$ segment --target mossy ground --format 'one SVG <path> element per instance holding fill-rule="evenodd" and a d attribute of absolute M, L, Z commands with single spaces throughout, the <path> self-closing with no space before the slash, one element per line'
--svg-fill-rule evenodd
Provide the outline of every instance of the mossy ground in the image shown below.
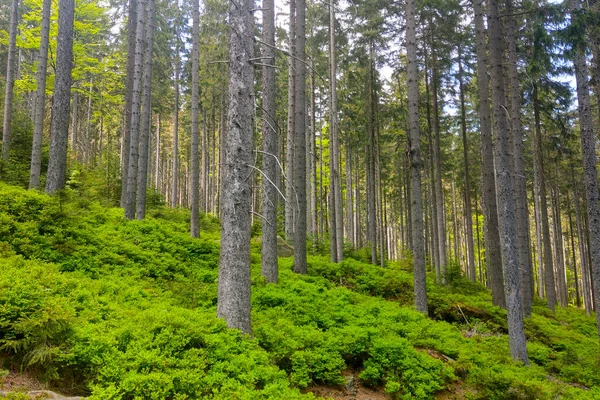
<path fill-rule="evenodd" d="M 292 258 L 280 258 L 280 284 L 267 284 L 260 276 L 260 236 L 254 236 L 252 247 L 252 304 L 253 338 L 229 329 L 215 317 L 219 252 L 219 224 L 214 217 L 202 216 L 200 240 L 188 237 L 188 212 L 158 207 L 150 209 L 146 221 L 125 221 L 121 210 L 102 206 L 80 191 L 73 189 L 53 198 L 0 183 L 0 346 L 5 358 L 5 368 L 24 368 L 46 380 L 97 399 L 298 399 L 314 397 L 301 391 L 315 383 L 329 385 L 344 384 L 343 371 L 353 371 L 363 385 L 381 390 L 398 399 L 428 399 L 459 386 L 463 399 L 600 399 L 599 348 L 594 319 L 571 307 L 552 314 L 539 302 L 526 323 L 531 367 L 510 361 L 504 311 L 492 305 L 488 291 L 453 274 L 447 287 L 428 281 L 429 319 L 412 309 L 412 280 L 410 260 L 392 263 L 384 269 L 351 259 L 335 265 L 320 255 L 309 256 L 309 275 L 301 276 L 291 272 Z"/>

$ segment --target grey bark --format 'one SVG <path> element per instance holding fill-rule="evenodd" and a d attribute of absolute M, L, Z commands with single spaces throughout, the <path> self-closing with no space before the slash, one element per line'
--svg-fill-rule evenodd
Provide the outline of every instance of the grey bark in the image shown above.
<path fill-rule="evenodd" d="M 418 92 L 417 50 L 416 35 L 416 0 L 406 0 L 406 33 L 407 69 L 408 110 L 409 132 L 409 156 L 411 176 L 410 206 L 411 222 L 412 246 L 414 273 L 414 288 L 415 306 L 417 310 L 426 315 L 428 314 L 426 286 L 426 272 L 424 252 L 421 180 L 420 139 L 419 127 Z"/>
<path fill-rule="evenodd" d="M 278 282 L 277 237 L 277 210 L 278 196 L 276 184 L 277 180 L 277 163 L 279 138 L 277 128 L 275 95 L 275 54 L 274 50 L 275 42 L 275 27 L 274 0 L 263 0 L 263 40 L 267 45 L 263 46 L 262 52 L 263 62 L 262 90 L 263 94 L 262 127 L 263 139 L 263 165 L 262 169 L 265 176 L 262 182 L 263 189 L 262 198 L 262 211 L 263 215 L 262 226 L 262 249 L 261 272 L 263 277 L 269 282 Z"/>
<path fill-rule="evenodd" d="M 120 202 L 121 207 L 125 207 L 126 199 L 126 188 L 128 175 L 130 142 L 131 120 L 134 75 L 135 55 L 137 24 L 137 0 L 130 0 L 128 8 L 128 21 L 127 25 L 128 33 L 128 45 L 126 77 L 125 109 L 124 126 L 121 150 L 122 180 L 122 189 Z"/>
<path fill-rule="evenodd" d="M 439 115 L 438 92 L 437 59 L 434 46 L 432 41 L 432 106 L 433 116 L 432 123 L 434 138 L 433 155 L 435 168 L 435 172 L 433 182 L 435 192 L 437 225 L 437 231 L 438 237 L 437 241 L 439 254 L 438 259 L 440 267 L 440 273 L 444 282 L 445 278 L 447 259 L 446 236 L 446 227 L 444 207 L 444 199 L 442 185 L 440 138 Z"/>
<path fill-rule="evenodd" d="M 337 111 L 337 82 L 336 78 L 337 64 L 335 52 L 336 47 L 335 34 L 335 0 L 332 0 L 330 6 L 330 24 L 329 28 L 330 40 L 329 56 L 330 76 L 330 113 L 331 123 L 330 128 L 331 136 L 330 159 L 331 185 L 331 190 L 333 201 L 331 209 L 332 213 L 330 217 L 335 219 L 335 235 L 336 257 L 335 262 L 339 262 L 343 260 L 344 237 L 343 218 L 341 187 L 340 164 L 339 158 L 341 153 L 340 152 Z"/>
<path fill-rule="evenodd" d="M 150 134 L 152 126 L 151 121 L 152 114 L 151 110 L 152 80 L 152 57 L 154 26 L 155 12 L 155 0 L 148 0 L 147 13 L 146 32 L 143 79 L 142 113 L 141 120 L 139 147 L 140 151 L 138 170 L 137 186 L 136 219 L 141 220 L 145 219 L 146 209 L 146 192 L 147 188 L 150 150 Z"/>
<path fill-rule="evenodd" d="M 517 29 L 514 14 L 513 0 L 506 0 L 506 34 L 508 62 L 508 71 L 510 87 L 510 110 L 512 135 L 511 136 L 514 155 L 514 176 L 515 184 L 514 188 L 516 204 L 516 225 L 517 233 L 516 242 L 519 253 L 519 266 L 521 277 L 521 293 L 524 316 L 530 316 L 533 298 L 533 284 L 529 237 L 529 229 L 525 175 L 522 148 L 523 136 L 521 122 L 521 97 L 517 66 L 516 37 Z"/>
<path fill-rule="evenodd" d="M 71 75 L 72 65 L 74 10 L 74 0 L 59 0 L 59 25 L 57 43 L 55 84 L 53 101 L 49 163 L 45 188 L 46 193 L 52 194 L 64 188 L 66 179 L 66 172 L 67 150 L 71 86 L 72 80 Z"/>
<path fill-rule="evenodd" d="M 581 300 L 579 278 L 576 256 L 576 250 L 574 238 L 574 231 L 572 217 L 573 212 L 572 211 L 573 203 L 571 203 L 569 196 L 569 192 L 567 192 L 567 203 L 569 206 L 568 211 L 569 227 L 569 231 L 571 252 L 572 264 L 574 276 L 575 291 L 576 303 L 575 303 L 578 308 L 582 307 L 581 306 Z"/>
<path fill-rule="evenodd" d="M 12 127 L 11 123 L 14 93 L 15 69 L 16 35 L 17 35 L 18 15 L 19 0 L 13 0 L 12 2 L 9 33 L 9 44 L 7 62 L 7 67 L 5 93 L 4 112 L 3 126 L 2 147 L 2 160 L 5 162 L 9 162 Z"/>
<path fill-rule="evenodd" d="M 307 223 L 306 204 L 306 151 L 305 130 L 306 126 L 305 80 L 306 76 L 305 53 L 305 20 L 306 4 L 305 0 L 296 0 L 296 24 L 295 28 L 296 34 L 296 56 L 299 61 L 295 64 L 296 70 L 294 88 L 295 92 L 294 107 L 294 162 L 294 187 L 297 198 L 297 213 L 294 219 L 295 230 L 294 235 L 294 271 L 303 274 L 307 273 L 306 250 L 306 227 Z"/>
<path fill-rule="evenodd" d="M 229 32 L 229 83 L 228 126 L 224 141 L 223 173 L 221 246 L 218 291 L 217 315 L 225 320 L 229 327 L 240 329 L 244 332 L 251 334 L 250 305 L 250 204 L 252 196 L 251 173 L 253 141 L 254 87 L 254 73 L 252 64 L 254 29 L 252 10 L 255 2 L 248 0 L 232 0 L 229 14 L 229 23 L 232 28 Z"/>
<path fill-rule="evenodd" d="M 72 152 L 77 156 L 78 148 L 77 143 L 78 139 L 79 115 L 79 92 L 77 83 L 76 82 L 73 88 L 72 105 L 72 120 L 71 124 L 70 147 Z"/>
<path fill-rule="evenodd" d="M 83 153 L 83 161 L 85 165 L 89 163 L 91 147 L 91 121 L 92 103 L 93 83 L 93 79 L 90 79 L 90 86 L 88 94 L 87 119 L 86 117 L 86 130 L 84 143 L 83 148 L 84 146 Z"/>
<path fill-rule="evenodd" d="M 533 90 L 533 99 L 535 126 L 534 132 L 535 138 L 535 159 L 537 167 L 537 175 L 540 210 L 540 221 L 542 229 L 543 262 L 544 264 L 544 284 L 546 297 L 550 310 L 554 311 L 557 300 L 555 286 L 554 266 L 553 262 L 549 224 L 545 179 L 544 172 L 543 151 L 541 134 L 541 125 L 538 98 L 537 87 L 534 83 Z"/>
<path fill-rule="evenodd" d="M 200 23 L 199 6 L 199 0 L 194 0 L 192 13 L 193 17 L 192 40 L 192 89 L 191 108 L 191 182 L 190 186 L 191 190 L 191 210 L 190 233 L 192 237 L 199 238 L 200 195 L 199 190 L 200 176 L 199 163 L 199 96 L 199 57 L 200 53 L 199 42 L 199 29 Z"/>
<path fill-rule="evenodd" d="M 134 219 L 136 208 L 137 180 L 139 156 L 139 141 L 141 100 L 142 88 L 143 59 L 145 35 L 145 14 L 146 2 L 143 0 L 138 0 L 136 32 L 136 40 L 134 70 L 134 75 L 131 117 L 130 140 L 128 163 L 128 171 L 127 180 L 125 188 L 126 192 L 125 203 L 125 219 Z"/>
<path fill-rule="evenodd" d="M 180 65 L 179 42 L 179 38 L 177 38 L 177 44 L 174 69 L 174 87 L 175 91 L 174 95 L 173 126 L 173 154 L 172 177 L 172 186 L 171 207 L 175 207 L 179 205 L 178 200 L 179 159 L 179 102 L 180 90 L 179 83 Z"/>
<path fill-rule="evenodd" d="M 459 61 L 458 59 L 461 114 L 461 126 L 463 149 L 463 157 L 465 172 L 464 181 L 465 187 L 464 202 L 464 206 L 466 234 L 467 256 L 467 268 L 468 276 L 472 281 L 476 281 L 476 273 L 474 251 L 474 244 L 470 190 L 469 162 L 468 151 L 465 98 L 465 92 L 463 79 L 462 54 L 459 46 Z"/>
<path fill-rule="evenodd" d="M 373 42 L 371 41 L 369 45 L 369 73 L 368 77 L 369 105 L 368 141 L 366 145 L 366 183 L 367 227 L 367 242 L 371 251 L 371 263 L 377 265 L 377 220 L 376 197 L 375 154 L 376 107 L 375 82 L 375 66 Z"/>
<path fill-rule="evenodd" d="M 560 194 L 559 189 L 556 184 L 558 181 L 557 173 L 551 190 L 552 196 L 552 208 L 553 230 L 554 238 L 555 260 L 555 272 L 557 297 L 559 304 L 563 307 L 568 307 L 568 298 L 566 278 L 565 263 L 563 237 L 561 212 L 560 209 Z"/>
<path fill-rule="evenodd" d="M 484 0 L 473 0 L 474 18 L 476 33 L 477 70 L 479 106 L 478 106 L 480 122 L 482 163 L 482 202 L 484 214 L 484 243 L 486 251 L 486 269 L 492 292 L 492 303 L 505 309 L 506 305 L 504 290 L 504 284 L 498 223 L 498 216 L 496 194 L 496 182 L 494 174 L 494 161 L 492 139 L 492 134 L 487 65 L 488 59 L 486 45 L 486 35 L 484 25 Z"/>
<path fill-rule="evenodd" d="M 584 179 L 589 229 L 589 238 L 590 266 L 593 290 L 594 306 L 596 311 L 597 327 L 600 336 L 600 211 L 597 166 L 597 160 L 595 144 L 596 138 L 593 126 L 589 90 L 588 73 L 585 50 L 576 45 L 574 49 L 573 61 L 577 86 L 578 110 L 583 159 Z M 578 0 L 569 0 L 572 16 L 581 6 Z"/>
<path fill-rule="evenodd" d="M 42 7 L 42 23 L 40 35 L 40 46 L 38 58 L 38 68 L 36 74 L 37 87 L 36 91 L 34 117 L 34 127 L 29 186 L 30 189 L 40 189 L 40 183 L 43 133 L 43 123 L 45 107 L 47 63 L 48 57 L 51 0 L 44 0 Z"/>
<path fill-rule="evenodd" d="M 502 51 L 503 47 L 502 30 L 497 0 L 488 0 L 488 18 L 491 77 L 493 83 L 492 88 L 492 98 L 494 122 L 494 133 L 495 137 L 494 158 L 496 173 L 496 182 L 500 239 L 504 269 L 505 291 L 508 321 L 510 354 L 513 359 L 528 364 L 528 359 L 526 346 L 520 290 L 519 252 L 515 242 L 517 225 L 515 220 L 516 206 L 513 196 L 513 188 L 515 183 L 513 177 L 513 155 L 510 146 L 510 131 L 506 113 L 503 69 L 502 71 L 503 57 Z"/>
<path fill-rule="evenodd" d="M 587 259 L 586 252 L 585 240 L 582 217 L 580 210 L 578 191 L 574 190 L 575 211 L 577 231 L 578 231 L 578 238 L 580 254 L 580 259 L 582 274 L 582 288 L 584 303 L 584 307 L 588 316 L 591 314 L 592 306 L 592 301 L 590 287 L 589 260 Z M 573 168 L 571 165 L 572 174 L 574 178 Z"/>
<path fill-rule="evenodd" d="M 296 196 L 294 190 L 294 138 L 295 116 L 295 86 L 296 62 L 295 58 L 296 52 L 296 22 L 295 18 L 296 8 L 296 0 L 290 0 L 289 7 L 289 47 L 290 56 L 288 59 L 289 66 L 288 71 L 288 107 L 287 128 L 285 170 L 286 177 L 285 184 L 285 194 L 288 201 L 285 205 L 285 234 L 287 240 L 293 242 L 294 240 L 295 223 L 294 219 L 296 212 Z"/>

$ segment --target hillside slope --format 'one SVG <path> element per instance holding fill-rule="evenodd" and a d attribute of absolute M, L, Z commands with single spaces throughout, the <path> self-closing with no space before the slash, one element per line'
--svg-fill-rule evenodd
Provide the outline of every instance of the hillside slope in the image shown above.
<path fill-rule="evenodd" d="M 218 221 L 206 215 L 202 218 L 200 240 L 188 236 L 188 216 L 185 211 L 154 208 L 145 221 L 125 221 L 121 210 L 104 208 L 73 190 L 55 198 L 0 184 L 0 347 L 6 369 L 23 367 L 58 386 L 94 399 L 299 399 L 315 397 L 305 390 L 315 384 L 343 385 L 350 370 L 363 385 L 383 391 L 398 399 L 427 399 L 459 389 L 461 399 L 600 399 L 599 351 L 594 319 L 573 308 L 558 310 L 554 316 L 541 303 L 534 306 L 534 315 L 526 321 L 531 367 L 526 367 L 510 361 L 504 311 L 492 305 L 488 291 L 451 273 L 448 287 L 436 286 L 431 279 L 428 287 L 431 320 L 412 309 L 412 280 L 409 261 L 393 263 L 385 269 L 350 259 L 336 265 L 319 256 L 309 257 L 309 276 L 291 273 L 292 259 L 280 258 L 280 284 L 266 284 L 260 276 L 260 237 L 253 238 L 253 339 L 227 327 L 215 317 L 219 250 Z"/>

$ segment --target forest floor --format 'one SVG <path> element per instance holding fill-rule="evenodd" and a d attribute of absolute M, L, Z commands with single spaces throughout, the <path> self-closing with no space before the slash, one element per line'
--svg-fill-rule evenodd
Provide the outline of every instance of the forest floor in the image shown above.
<path fill-rule="evenodd" d="M 279 258 L 279 284 L 266 283 L 260 274 L 260 227 L 255 227 L 251 244 L 253 338 L 228 328 L 216 316 L 220 229 L 216 217 L 202 215 L 200 240 L 189 237 L 189 214 L 186 210 L 152 207 L 144 221 L 124 221 L 122 209 L 105 207 L 82 191 L 69 191 L 59 198 L 0 184 L 0 352 L 5 358 L 0 361 L 0 396 L 12 400 L 38 398 L 73 399 L 84 396 L 94 400 L 118 399 L 309 400 L 321 397 L 337 400 L 386 400 L 394 398 L 427 400 L 600 399 L 599 350 L 595 319 L 576 307 L 559 308 L 552 314 L 542 300 L 535 301 L 532 316 L 525 321 L 530 367 L 510 360 L 505 310 L 492 305 L 489 290 L 462 277 L 460 267 L 449 265 L 446 285 L 438 285 L 431 270 L 427 278 L 429 318 L 414 310 L 412 264 L 410 258 L 387 263 L 386 269 L 369 264 L 367 251 L 346 249 L 344 262 L 330 263 L 326 252 L 309 245 L 308 275 L 294 274 L 292 257 Z"/>

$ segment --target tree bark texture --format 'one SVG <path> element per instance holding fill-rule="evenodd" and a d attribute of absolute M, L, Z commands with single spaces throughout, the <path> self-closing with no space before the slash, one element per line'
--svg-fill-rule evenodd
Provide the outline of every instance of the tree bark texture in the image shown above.
<path fill-rule="evenodd" d="M 152 114 L 151 106 L 152 88 L 152 57 L 154 26 L 155 12 L 155 0 L 148 0 L 147 12 L 145 49 L 143 79 L 142 114 L 140 128 L 140 143 L 139 148 L 140 154 L 138 168 L 136 210 L 136 219 L 141 220 L 145 219 L 146 207 L 146 193 L 148 178 L 150 143 L 151 120 Z"/>
<path fill-rule="evenodd" d="M 514 155 L 514 196 L 516 203 L 516 225 L 517 233 L 516 242 L 519 253 L 519 257 L 521 280 L 521 294 L 524 316 L 530 316 L 533 298 L 533 284 L 529 237 L 526 184 L 524 162 L 522 152 L 523 135 L 521 121 L 521 97 L 517 66 L 516 36 L 517 30 L 512 0 L 506 0 L 506 34 L 508 61 L 508 72 L 510 87 L 510 109 L 512 136 L 512 144 Z"/>
<path fill-rule="evenodd" d="M 199 45 L 200 25 L 200 7 L 199 0 L 194 0 L 193 5 L 192 52 L 192 78 L 191 119 L 191 210 L 190 231 L 191 237 L 199 238 L 200 195 L 199 188 L 200 179 L 199 160 L 199 95 L 200 88 L 199 85 L 199 61 L 200 49 Z"/>
<path fill-rule="evenodd" d="M 7 64 L 4 110 L 2 146 L 2 160 L 5 162 L 9 162 L 12 127 L 11 123 L 12 119 L 12 113 L 14 93 L 15 69 L 16 64 L 15 60 L 18 17 L 19 0 L 13 0 L 12 2 L 9 33 L 9 42 Z"/>
<path fill-rule="evenodd" d="M 482 163 L 482 200 L 484 215 L 484 243 L 486 251 L 486 269 L 491 288 L 493 304 L 505 308 L 506 304 L 504 290 L 504 284 L 498 223 L 498 216 L 496 194 L 496 182 L 494 174 L 494 160 L 492 138 L 492 133 L 487 65 L 488 59 L 486 45 L 486 37 L 484 25 L 484 0 L 473 0 L 474 17 L 476 33 L 477 71 L 479 106 L 478 106 L 480 122 Z"/>
<path fill-rule="evenodd" d="M 263 60 L 262 83 L 263 100 L 262 121 L 263 147 L 263 164 L 262 168 L 264 175 L 262 182 L 262 211 L 263 215 L 262 226 L 262 249 L 261 272 L 263 277 L 269 282 L 278 282 L 277 237 L 277 205 L 278 201 L 277 180 L 277 163 L 279 138 L 276 118 L 275 87 L 275 54 L 274 50 L 275 42 L 275 25 L 274 0 L 263 0 L 263 41 L 268 44 L 263 46 L 262 53 Z"/>
<path fill-rule="evenodd" d="M 131 118 L 130 138 L 128 162 L 128 170 L 127 181 L 124 190 L 126 190 L 125 205 L 125 219 L 133 219 L 135 214 L 137 187 L 137 179 L 139 156 L 139 136 L 141 116 L 141 104 L 143 64 L 143 59 L 145 35 L 145 16 L 146 2 L 143 0 L 138 0 L 135 55 L 134 68 L 134 79 L 133 86 Z"/>
<path fill-rule="evenodd" d="M 294 235 L 294 271 L 303 274 L 307 273 L 306 250 L 306 228 L 307 224 L 306 201 L 306 143 L 305 138 L 306 132 L 306 113 L 305 90 L 306 69 L 305 60 L 305 43 L 306 39 L 305 30 L 305 20 L 306 4 L 305 0 L 296 0 L 296 24 L 295 28 L 296 34 L 296 56 L 298 60 L 295 65 L 296 69 L 294 88 L 295 92 L 294 109 L 294 187 L 297 198 L 297 212 L 294 219 L 295 230 Z"/>
<path fill-rule="evenodd" d="M 296 51 L 296 22 L 295 18 L 296 8 L 296 0 L 290 0 L 289 5 L 289 48 L 290 56 L 288 60 L 289 65 L 288 70 L 288 107 L 287 126 L 285 170 L 285 185 L 286 191 L 285 193 L 287 201 L 285 205 L 285 231 L 286 239 L 293 243 L 294 239 L 295 223 L 294 218 L 297 211 L 297 201 L 296 194 L 294 190 L 294 149 L 295 105 L 296 59 L 295 61 Z"/>
<path fill-rule="evenodd" d="M 583 159 L 584 179 L 590 240 L 589 239 L 590 266 L 594 299 L 594 307 L 596 311 L 597 327 L 600 336 L 600 207 L 600 199 L 598 183 L 596 147 L 595 146 L 596 138 L 593 126 L 589 90 L 588 73 L 585 50 L 577 47 L 574 50 L 573 60 L 577 85 L 578 111 Z M 569 5 L 571 9 L 572 15 L 581 7 L 578 0 L 570 0 Z"/>
<path fill-rule="evenodd" d="M 65 187 L 66 175 L 67 147 L 70 110 L 70 99 L 72 79 L 71 74 L 73 60 L 74 0 L 59 0 L 59 25 L 57 41 L 56 67 L 52 114 L 50 149 L 50 155 L 45 189 L 46 193 L 52 194 Z"/>
<path fill-rule="evenodd" d="M 251 169 L 253 144 L 254 86 L 254 73 L 252 64 L 254 31 L 253 14 L 254 2 L 250 0 L 232 0 L 229 13 L 229 68 L 228 125 L 224 141 L 224 150 L 222 192 L 222 220 L 217 315 L 225 320 L 229 327 L 240 329 L 244 332 L 251 334 L 250 305 L 250 217 L 252 193 Z"/>
<path fill-rule="evenodd" d="M 409 135 L 409 156 L 411 176 L 410 206 L 413 262 L 414 268 L 414 288 L 415 306 L 417 310 L 426 315 L 428 314 L 426 286 L 426 270 L 424 253 L 421 178 L 420 142 L 419 125 L 418 92 L 417 50 L 416 33 L 416 0 L 406 0 L 406 23 L 407 77 Z"/>
<path fill-rule="evenodd" d="M 45 100 L 47 65 L 48 57 L 49 39 L 51 0 L 43 0 L 42 11 L 42 20 L 40 46 L 38 60 L 38 68 L 36 74 L 37 87 L 36 91 L 34 117 L 34 127 L 29 186 L 30 189 L 40 189 L 40 183 L 43 133 L 43 123 L 45 108 Z"/>
<path fill-rule="evenodd" d="M 494 122 L 494 133 L 495 137 L 494 158 L 495 165 L 500 239 L 504 269 L 505 292 L 508 320 L 510 353 L 513 359 L 528 364 L 528 360 L 524 328 L 520 286 L 519 255 L 517 244 L 515 241 L 517 225 L 515 218 L 516 206 L 513 196 L 513 188 L 515 183 L 513 177 L 513 156 L 510 144 L 510 130 L 506 115 L 503 67 L 503 47 L 502 30 L 497 0 L 488 0 L 488 18 L 491 74 L 492 84 L 492 98 Z"/>

